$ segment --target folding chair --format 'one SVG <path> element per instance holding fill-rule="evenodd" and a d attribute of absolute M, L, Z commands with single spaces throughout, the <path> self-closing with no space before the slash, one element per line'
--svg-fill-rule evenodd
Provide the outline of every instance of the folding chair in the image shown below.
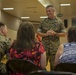
<path fill-rule="evenodd" d="M 70 72 L 76 73 L 76 63 L 59 63 L 59 64 L 55 66 L 55 71 L 59 71 Z"/>
<path fill-rule="evenodd" d="M 10 59 L 12 60 L 8 60 L 6 64 L 6 68 L 8 73 L 8 75 L 10 75 L 11 72 L 15 73 L 19 73 L 26 74 L 32 71 L 40 70 L 42 68 L 40 68 L 30 61 L 26 60 L 18 59 Z"/>
<path fill-rule="evenodd" d="M 76 74 L 69 72 L 64 72 L 52 71 L 50 72 L 48 71 L 39 70 L 37 71 L 30 72 L 30 73 L 26 75 L 76 75 Z"/>

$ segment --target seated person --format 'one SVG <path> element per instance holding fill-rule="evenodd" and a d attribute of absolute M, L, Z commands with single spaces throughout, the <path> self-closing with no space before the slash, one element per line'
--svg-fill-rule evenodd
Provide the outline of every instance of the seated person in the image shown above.
<path fill-rule="evenodd" d="M 76 63 L 76 27 L 74 26 L 73 26 L 69 28 L 67 33 L 67 37 L 68 43 L 61 44 L 58 49 L 55 57 L 55 66 L 60 63 L 68 63 L 66 62 L 71 63 Z"/>
<path fill-rule="evenodd" d="M 5 57 L 8 57 L 8 51 L 10 46 L 10 42 L 9 44 L 8 42 L 7 38 L 8 40 L 7 35 L 7 30 L 8 32 L 7 27 L 4 23 L 0 22 L 0 71 L 1 73 L 5 73 L 6 70 L 5 69 L 5 64 L 8 59 Z M 6 75 L 7 74 L 5 74 L 5 75 Z"/>
<path fill-rule="evenodd" d="M 44 69 L 46 66 L 46 53 L 44 48 L 42 44 L 40 43 L 42 42 L 39 42 L 35 41 L 35 33 L 33 24 L 30 22 L 24 22 L 20 24 L 17 34 L 17 38 L 15 42 L 13 44 L 12 48 L 10 50 L 10 56 L 12 60 L 13 58 L 16 59 L 30 60 L 31 61 L 39 67 Z M 23 75 L 18 73 L 13 73 L 12 75 L 16 74 L 17 75 Z"/>

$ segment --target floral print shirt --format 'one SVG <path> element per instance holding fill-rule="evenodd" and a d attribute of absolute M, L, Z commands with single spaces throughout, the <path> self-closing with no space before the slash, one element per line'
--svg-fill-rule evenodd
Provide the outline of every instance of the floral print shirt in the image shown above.
<path fill-rule="evenodd" d="M 25 50 L 27 49 L 22 50 L 22 52 L 17 52 L 17 50 L 12 48 L 10 50 L 10 54 L 11 60 L 12 58 L 17 59 L 30 60 L 31 61 L 39 67 L 41 67 L 40 63 L 41 55 L 42 54 L 46 51 L 45 50 L 42 44 L 43 43 L 39 43 L 37 41 L 34 48 L 30 50 Z M 18 75 L 23 75 L 21 74 L 15 74 Z M 14 74 L 13 73 L 13 75 L 14 75 Z"/>

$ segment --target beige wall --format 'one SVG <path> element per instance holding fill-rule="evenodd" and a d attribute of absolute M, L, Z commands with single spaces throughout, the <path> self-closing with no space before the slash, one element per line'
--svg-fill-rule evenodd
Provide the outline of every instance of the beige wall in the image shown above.
<path fill-rule="evenodd" d="M 17 32 L 20 22 L 21 22 L 20 19 L 19 19 L 16 17 L 4 12 L 5 11 L 1 11 L 1 21 L 5 23 L 7 25 L 8 29 L 8 37 L 12 39 L 12 40 L 16 39 Z M 34 23 L 35 31 L 36 33 L 38 26 L 38 24 Z"/>
<path fill-rule="evenodd" d="M 2 0 L 0 0 L 0 22 L 1 20 L 1 6 Z"/>
<path fill-rule="evenodd" d="M 20 23 L 20 19 L 19 19 L 16 17 L 2 11 L 1 12 L 1 21 L 5 23 L 8 27 L 9 29 L 16 30 L 17 31 Z"/>
<path fill-rule="evenodd" d="M 10 29 L 8 29 L 8 38 L 11 38 L 12 40 L 12 42 L 16 39 L 17 31 Z"/>
<path fill-rule="evenodd" d="M 20 22 L 20 20 L 16 17 L 2 11 L 1 12 L 1 21 L 5 23 L 7 25 L 8 29 L 8 37 L 12 39 L 12 41 L 16 39 L 16 35 Z"/>
<path fill-rule="evenodd" d="M 68 22 L 68 28 L 66 28 L 66 32 L 71 25 L 72 27 L 72 22 L 71 18 L 73 17 L 69 16 L 71 17 L 67 16 L 65 17 L 65 16 L 61 18 L 63 22 L 65 18 L 66 20 L 67 18 Z M 66 36 L 64 37 L 60 37 L 60 42 L 63 43 L 67 42 L 67 37 Z"/>
<path fill-rule="evenodd" d="M 0 11 L 0 22 L 1 20 L 1 9 Z"/>

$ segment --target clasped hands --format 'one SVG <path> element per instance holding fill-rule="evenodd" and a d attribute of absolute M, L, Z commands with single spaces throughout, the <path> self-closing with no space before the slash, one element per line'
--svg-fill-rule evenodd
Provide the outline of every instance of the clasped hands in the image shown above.
<path fill-rule="evenodd" d="M 49 35 L 56 35 L 57 33 L 56 32 L 52 30 L 48 30 L 46 34 Z"/>

